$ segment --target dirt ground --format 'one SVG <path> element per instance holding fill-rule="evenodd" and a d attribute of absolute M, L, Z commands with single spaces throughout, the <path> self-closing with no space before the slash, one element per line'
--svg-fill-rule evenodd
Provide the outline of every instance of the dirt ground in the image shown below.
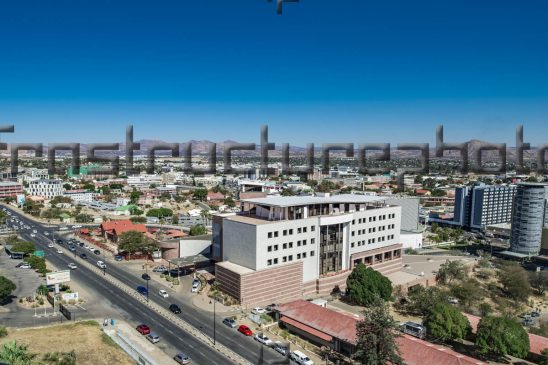
<path fill-rule="evenodd" d="M 74 350 L 76 354 L 77 364 L 80 365 L 90 364 L 97 365 L 109 365 L 113 364 L 122 365 L 131 365 L 135 364 L 128 355 L 114 344 L 103 340 L 103 334 L 98 324 L 90 321 L 86 321 L 73 324 L 51 326 L 38 328 L 24 329 L 16 329 L 8 328 L 8 336 L 0 339 L 1 344 L 15 340 L 19 343 L 27 344 L 30 352 L 38 354 L 37 359 L 41 359 L 44 354 L 50 352 L 67 352 Z"/>

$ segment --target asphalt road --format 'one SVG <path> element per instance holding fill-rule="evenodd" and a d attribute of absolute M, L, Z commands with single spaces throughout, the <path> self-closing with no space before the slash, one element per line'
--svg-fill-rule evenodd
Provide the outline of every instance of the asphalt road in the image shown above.
<path fill-rule="evenodd" d="M 95 289 L 107 298 L 115 305 L 127 312 L 135 323 L 146 323 L 166 341 L 176 348 L 188 353 L 195 362 L 201 364 L 227 364 L 228 360 L 183 331 L 177 328 L 167 320 L 138 301 L 101 278 L 101 276 L 79 264 L 82 260 L 78 255 L 84 251 L 88 256 L 88 261 L 95 264 L 97 260 L 106 260 L 78 246 L 75 257 L 68 249 L 67 243 L 62 245 L 63 254 L 58 254 L 54 251 L 61 245 L 55 244 L 55 248 L 48 248 L 47 244 L 51 242 L 51 229 L 42 226 L 11 210 L 12 214 L 16 216 L 26 224 L 37 227 L 36 237 L 31 237 L 32 230 L 18 232 L 24 239 L 32 242 L 46 251 L 46 258 L 59 268 L 67 267 L 67 263 L 74 262 L 79 269 L 71 271 L 74 279 L 91 288 Z M 215 322 L 216 332 L 215 339 L 222 344 L 254 364 L 259 364 L 261 356 L 266 363 L 283 360 L 283 357 L 271 349 L 265 349 L 261 351 L 261 344 L 249 337 L 244 336 L 237 331 L 222 324 L 222 319 L 219 315 Z M 150 281 L 149 286 L 150 300 L 165 308 L 174 303 L 179 305 L 182 310 L 181 317 L 191 325 L 213 338 L 214 334 L 213 314 L 209 312 L 200 310 L 191 303 L 174 298 L 163 298 L 157 295 L 160 288 Z M 140 285 L 146 286 L 146 282 L 142 278 L 127 272 L 121 268 L 109 263 L 106 270 L 106 275 L 110 275 L 130 287 L 135 288 Z M 50 231 L 50 236 L 42 235 L 45 230 Z M 56 232 L 55 239 L 59 238 Z"/>

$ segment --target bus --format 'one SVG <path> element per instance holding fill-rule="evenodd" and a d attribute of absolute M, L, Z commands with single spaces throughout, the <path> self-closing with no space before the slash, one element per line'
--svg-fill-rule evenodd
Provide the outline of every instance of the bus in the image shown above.
<path fill-rule="evenodd" d="M 422 339 L 426 336 L 426 327 L 420 324 L 412 322 L 406 322 L 401 324 L 400 329 L 403 332 L 412 336 Z"/>

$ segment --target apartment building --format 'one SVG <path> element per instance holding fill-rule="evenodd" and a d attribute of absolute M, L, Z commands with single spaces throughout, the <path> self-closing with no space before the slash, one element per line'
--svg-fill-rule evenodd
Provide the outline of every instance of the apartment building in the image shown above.
<path fill-rule="evenodd" d="M 34 180 L 29 182 L 29 186 L 27 190 L 30 195 L 42 197 L 48 199 L 63 195 L 64 191 L 63 184 L 63 180 L 47 179 L 40 179 L 38 180 Z"/>
<path fill-rule="evenodd" d="M 221 288 L 244 304 L 273 302 L 309 295 L 327 294 L 336 289 L 345 290 L 346 279 L 355 265 L 362 262 L 385 274 L 398 271 L 402 266 L 400 237 L 401 207 L 387 204 L 382 197 L 346 194 L 333 196 L 313 197 L 272 197 L 243 200 L 240 214 L 213 217 L 213 255 L 223 261 L 216 264 L 216 276 Z"/>
<path fill-rule="evenodd" d="M 148 188 L 151 184 L 160 185 L 164 182 L 161 176 L 152 174 L 146 175 L 142 175 L 138 175 L 128 176 L 127 181 L 127 185 L 131 187 L 144 188 Z"/>
<path fill-rule="evenodd" d="M 66 190 L 63 195 L 64 196 L 70 198 L 74 203 L 83 202 L 92 202 L 94 198 L 99 194 L 95 193 L 94 193 L 84 189 L 78 189 L 76 190 Z"/>

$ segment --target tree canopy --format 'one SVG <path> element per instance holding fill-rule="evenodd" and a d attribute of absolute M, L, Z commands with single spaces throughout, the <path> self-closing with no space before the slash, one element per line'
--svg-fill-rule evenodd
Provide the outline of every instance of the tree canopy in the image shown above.
<path fill-rule="evenodd" d="M 13 365 L 32 365 L 35 354 L 30 353 L 28 350 L 28 346 L 24 344 L 19 345 L 16 341 L 12 341 L 4 344 L 0 349 L 0 360 L 5 361 Z"/>
<path fill-rule="evenodd" d="M 390 299 L 392 292 L 392 286 L 390 280 L 375 270 L 360 263 L 353 270 L 347 279 L 347 292 L 349 301 L 358 305 L 366 306 L 374 302 L 378 298 L 385 300 Z"/>
<path fill-rule="evenodd" d="M 207 232 L 205 226 L 198 224 L 199 225 L 195 225 L 190 228 L 190 235 L 192 236 L 196 236 L 205 235 Z"/>
<path fill-rule="evenodd" d="M 163 218 L 170 217 L 173 215 L 173 211 L 171 209 L 165 208 L 153 208 L 148 211 L 146 215 L 149 217 L 154 217 Z"/>
<path fill-rule="evenodd" d="M 397 324 L 389 312 L 388 304 L 378 298 L 363 312 L 363 320 L 359 321 L 356 326 L 357 343 L 356 344 L 356 351 L 352 357 L 361 364 L 368 365 L 383 365 L 389 363 L 395 365 L 399 365 L 403 363 L 396 341 L 397 332 L 396 331 Z"/>
<path fill-rule="evenodd" d="M 199 188 L 201 189 L 195 189 L 193 192 L 193 199 L 200 201 L 203 201 L 207 196 L 208 191 L 204 188 Z"/>
<path fill-rule="evenodd" d="M 467 318 L 459 311 L 454 307 L 448 304 L 442 303 L 437 303 L 429 312 L 425 319 L 424 323 L 427 328 L 430 335 L 435 338 L 442 341 L 459 339 L 463 339 L 467 337 L 471 331 L 471 327 Z"/>
<path fill-rule="evenodd" d="M 527 300 L 532 291 L 527 272 L 517 264 L 513 262 L 504 262 L 501 267 L 498 273 L 499 279 L 505 294 L 512 299 L 522 302 L 528 301 Z"/>
<path fill-rule="evenodd" d="M 467 270 L 466 266 L 462 261 L 458 260 L 447 260 L 445 263 L 441 264 L 439 269 L 436 275 L 436 279 L 439 283 L 444 284 L 449 284 L 455 280 L 462 280 L 466 278 Z"/>
<path fill-rule="evenodd" d="M 0 303 L 3 303 L 11 294 L 16 288 L 16 286 L 12 281 L 7 278 L 3 276 L 0 276 Z"/>
<path fill-rule="evenodd" d="M 17 252 L 22 252 L 26 254 L 31 254 L 35 252 L 36 250 L 36 245 L 31 242 L 24 241 L 18 240 L 18 241 L 14 243 L 12 247 L 12 251 Z"/>
<path fill-rule="evenodd" d="M 408 300 L 405 309 L 409 313 L 421 316 L 425 316 L 439 303 L 447 303 L 448 299 L 448 295 L 437 287 L 432 287 L 426 288 L 420 285 L 411 288 L 408 293 Z"/>
<path fill-rule="evenodd" d="M 142 232 L 134 231 L 128 231 L 121 234 L 118 241 L 118 247 L 120 251 L 124 251 L 130 254 L 141 253 L 145 254 L 149 254 L 156 250 L 157 250 L 157 244 L 152 240 L 145 236 Z"/>
<path fill-rule="evenodd" d="M 496 357 L 502 357 L 506 355 L 510 355 L 520 358 L 525 358 L 529 352 L 530 346 L 528 334 L 522 326 L 517 322 L 509 318 L 488 316 L 482 318 L 479 324 L 476 339 L 476 344 L 482 353 Z"/>

